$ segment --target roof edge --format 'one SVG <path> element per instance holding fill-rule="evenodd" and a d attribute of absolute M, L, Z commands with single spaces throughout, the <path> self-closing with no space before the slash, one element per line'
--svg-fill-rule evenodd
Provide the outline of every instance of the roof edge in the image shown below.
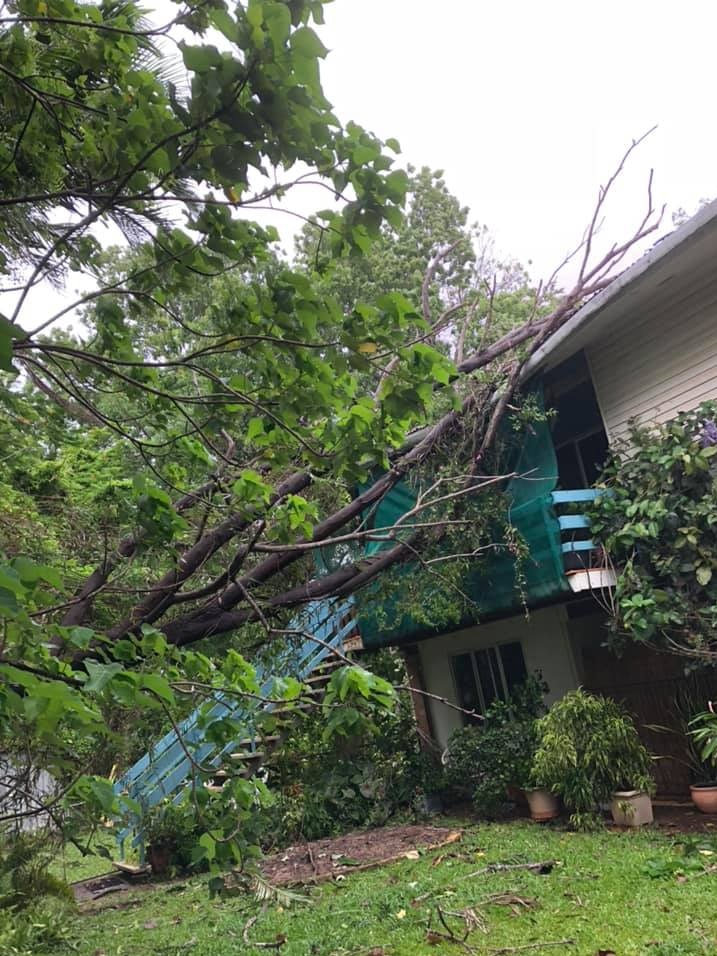
<path fill-rule="evenodd" d="M 571 336 L 583 328 L 629 287 L 633 285 L 658 264 L 668 259 L 673 252 L 695 237 L 706 227 L 717 222 L 717 200 L 713 200 L 687 221 L 660 239 L 634 263 L 617 276 L 607 287 L 593 297 L 574 314 L 567 322 L 554 332 L 536 352 L 527 361 L 521 377 L 523 381 L 539 370 L 556 350 Z"/>

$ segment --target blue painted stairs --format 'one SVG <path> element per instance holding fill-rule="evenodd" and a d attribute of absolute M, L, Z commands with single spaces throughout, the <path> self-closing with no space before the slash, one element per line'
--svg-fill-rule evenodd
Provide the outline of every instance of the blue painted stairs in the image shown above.
<path fill-rule="evenodd" d="M 257 715 L 281 707 L 278 703 L 249 699 L 240 700 L 217 693 L 213 705 L 204 704 L 179 724 L 179 735 L 173 730 L 165 735 L 115 783 L 115 793 L 129 795 L 145 812 L 167 798 L 179 801 L 186 788 L 192 784 L 195 764 L 215 769 L 220 777 L 223 765 L 234 756 L 238 747 L 253 772 L 257 771 L 262 755 L 261 740 L 256 727 Z M 344 601 L 326 600 L 311 602 L 292 620 L 289 629 L 308 635 L 299 645 L 287 646 L 274 662 L 269 673 L 265 667 L 257 666 L 257 680 L 262 698 L 271 697 L 275 677 L 291 676 L 302 682 L 312 682 L 311 676 L 337 651 L 343 653 L 344 640 L 357 629 L 353 613 L 353 598 Z M 206 728 L 220 719 L 232 719 L 241 728 L 231 743 L 221 746 L 206 739 Z M 116 834 L 122 857 L 127 839 L 139 849 L 141 862 L 144 856 L 141 817 L 137 815 Z"/>

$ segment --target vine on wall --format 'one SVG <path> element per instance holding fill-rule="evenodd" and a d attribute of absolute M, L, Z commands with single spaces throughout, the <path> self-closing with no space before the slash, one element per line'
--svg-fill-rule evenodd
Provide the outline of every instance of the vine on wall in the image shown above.
<path fill-rule="evenodd" d="M 612 637 L 617 644 L 626 640 L 652 643 L 688 657 L 696 663 L 717 663 L 717 402 L 711 401 L 663 425 L 631 428 L 630 441 L 614 453 L 603 474 L 603 482 L 612 492 L 597 501 L 592 518 L 594 533 L 605 545 L 619 572 L 615 591 Z"/>

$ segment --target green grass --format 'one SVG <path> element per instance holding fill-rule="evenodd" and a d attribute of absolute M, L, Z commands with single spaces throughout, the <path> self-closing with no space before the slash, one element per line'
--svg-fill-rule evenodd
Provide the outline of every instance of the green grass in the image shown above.
<path fill-rule="evenodd" d="M 94 852 L 85 854 L 72 843 L 66 843 L 56 856 L 50 869 L 53 874 L 69 883 L 80 881 L 112 871 L 112 861 Z M 116 847 L 111 836 L 101 832 L 92 842 L 92 847 L 96 851 L 99 846 L 104 846 L 112 856 L 116 855 Z M 81 838 L 78 842 L 83 846 L 85 838 Z"/>
<path fill-rule="evenodd" d="M 643 872 L 646 860 L 671 854 L 669 839 L 654 832 L 575 834 L 522 822 L 499 825 L 468 825 L 461 843 L 398 864 L 351 875 L 338 884 L 323 884 L 308 891 L 310 903 L 285 909 L 272 903 L 250 930 L 251 940 L 272 941 L 281 933 L 288 937 L 281 956 L 345 956 L 383 950 L 386 956 L 466 953 L 465 947 L 445 941 L 431 946 L 425 937 L 429 923 L 437 930 L 436 907 L 457 912 L 498 892 L 510 892 L 535 901 L 534 906 L 517 914 L 507 907 L 483 906 L 489 933 L 472 932 L 467 942 L 476 954 L 489 954 L 502 948 L 570 938 L 574 945 L 524 951 L 595 956 L 601 949 L 622 956 L 692 956 L 717 953 L 717 909 L 714 905 L 716 875 L 679 882 L 676 878 L 652 879 Z M 105 898 L 103 910 L 76 917 L 78 956 L 138 956 L 146 954 L 208 956 L 271 951 L 245 947 L 241 934 L 248 918 L 260 912 L 259 904 L 245 896 L 210 902 L 204 881 L 196 878 L 181 884 Z M 548 876 L 518 871 L 460 878 L 491 862 L 524 862 L 552 859 L 561 862 Z M 411 900 L 428 893 L 432 896 L 414 906 Z M 450 922 L 459 931 L 459 921 Z"/>

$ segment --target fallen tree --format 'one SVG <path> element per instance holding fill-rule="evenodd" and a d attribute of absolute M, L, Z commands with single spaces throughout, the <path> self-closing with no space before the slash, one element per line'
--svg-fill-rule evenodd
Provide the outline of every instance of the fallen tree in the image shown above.
<path fill-rule="evenodd" d="M 215 659 L 186 647 L 252 626 L 258 644 L 286 636 L 287 612 L 311 600 L 352 595 L 404 560 L 427 564 L 434 544 L 452 527 L 468 527 L 470 503 L 494 492 L 507 474 L 494 454 L 499 424 L 513 402 L 529 358 L 585 301 L 609 285 L 621 260 L 659 224 L 649 186 L 645 215 L 627 240 L 595 255 L 595 233 L 611 188 L 637 142 L 633 143 L 600 193 L 586 235 L 574 253 L 575 277 L 568 292 L 557 295 L 553 278 L 536 289 L 503 286 L 476 264 L 460 273 L 461 283 L 445 283 L 447 262 L 472 242 L 470 233 L 436 235 L 416 302 L 392 289 L 371 302 L 339 303 L 319 275 L 359 257 L 399 229 L 409 176 L 394 166 L 398 143 L 383 143 L 354 124 L 338 125 L 319 83 L 319 61 L 327 52 L 310 24 L 322 22 L 320 2 L 264 2 L 260 4 L 184 3 L 170 23 L 151 25 L 135 6 L 75 5 L 62 15 L 13 5 L 0 25 L 0 70 L 8 134 L 0 144 L 0 272 L 3 276 L 0 359 L 11 440 L 24 451 L 29 423 L 42 433 L 33 453 L 38 466 L 61 426 L 72 439 L 77 518 L 61 551 L 64 574 L 44 557 L 48 502 L 22 549 L 12 543 L 0 573 L 0 607 L 6 619 L 0 662 L 2 712 L 15 744 L 63 778 L 64 794 L 106 815 L 117 808 L 110 783 L 84 775 L 72 753 L 76 738 L 99 741 L 108 733 L 103 707 L 151 710 L 166 724 L 186 709 L 187 685 L 257 696 L 252 670 L 236 653 Z M 314 219 L 321 249 L 315 272 L 290 268 L 275 252 L 276 233 L 249 220 L 247 215 L 311 182 L 340 202 Z M 421 489 L 417 506 L 392 526 L 371 528 L 365 518 L 403 480 Z M 92 279 L 91 289 L 38 315 L 38 292 L 74 271 Z M 157 44 L 175 44 L 185 71 L 176 83 L 163 73 Z M 98 239 L 105 224 L 124 235 L 125 251 L 109 255 Z M 516 305 L 514 323 L 496 328 L 495 311 L 504 294 Z M 317 569 L 318 550 L 342 555 L 332 570 Z M 388 546 L 367 558 L 361 548 L 372 539 Z M 65 499 L 51 515 L 56 527 L 64 516 Z"/>

